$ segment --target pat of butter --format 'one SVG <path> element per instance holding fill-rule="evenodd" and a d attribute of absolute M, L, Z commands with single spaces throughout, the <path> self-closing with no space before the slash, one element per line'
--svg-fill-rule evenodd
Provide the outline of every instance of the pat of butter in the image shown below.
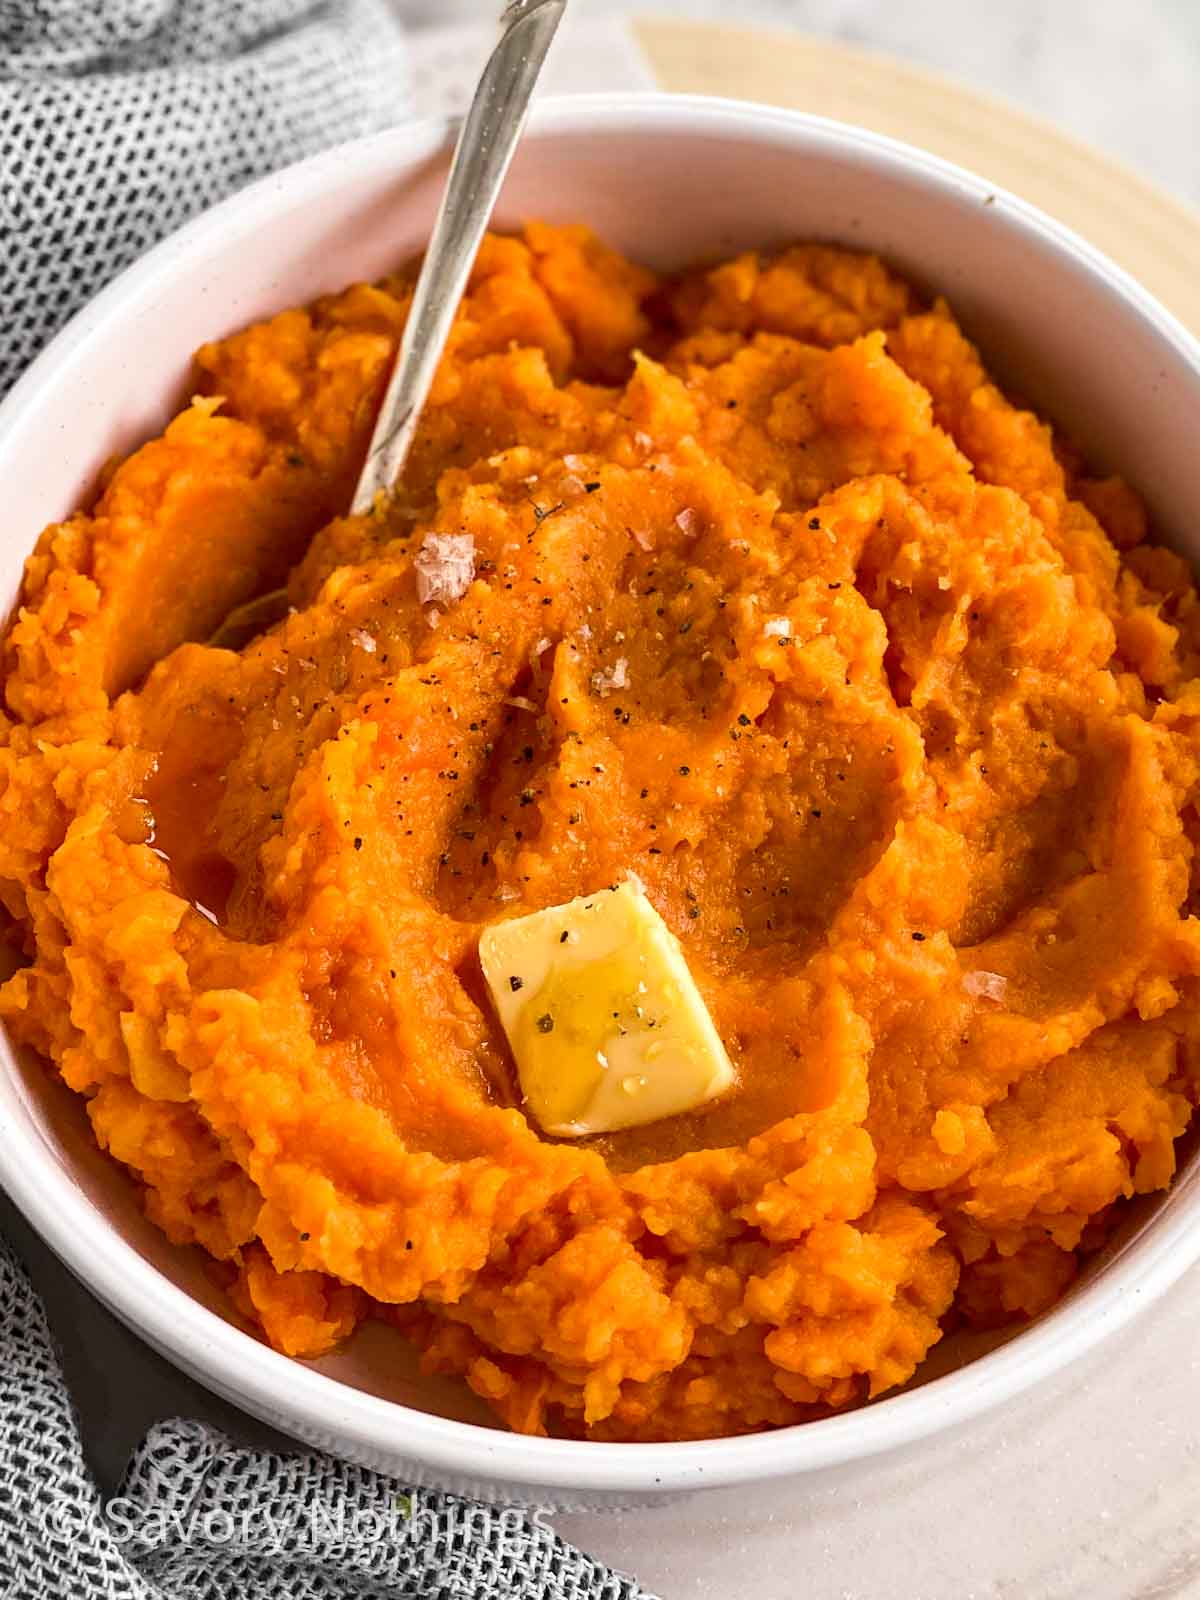
<path fill-rule="evenodd" d="M 731 1063 L 688 968 L 681 947 L 635 881 L 627 880 L 617 887 L 491 926 L 481 934 L 479 950 L 483 972 L 515 1057 L 527 1110 L 547 1133 L 575 1137 L 638 1125 L 692 1110 L 724 1092 L 735 1081 Z"/>

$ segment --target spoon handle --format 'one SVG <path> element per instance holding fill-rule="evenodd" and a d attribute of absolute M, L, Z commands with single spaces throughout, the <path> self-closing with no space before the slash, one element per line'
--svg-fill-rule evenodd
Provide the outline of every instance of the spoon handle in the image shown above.
<path fill-rule="evenodd" d="M 563 13 L 567 0 L 513 0 L 503 15 L 504 32 L 485 67 L 457 141 L 446 187 L 414 292 L 412 305 L 351 507 L 354 515 L 368 510 L 380 490 L 389 490 L 402 471 L 448 332 L 523 127 L 534 85 Z"/>

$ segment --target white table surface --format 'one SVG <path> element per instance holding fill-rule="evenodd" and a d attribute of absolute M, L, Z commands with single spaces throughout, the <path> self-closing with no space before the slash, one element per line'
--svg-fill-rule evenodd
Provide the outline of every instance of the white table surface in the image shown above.
<path fill-rule="evenodd" d="M 1061 1600 L 1132 1600 L 1200 1593 L 1200 1534 L 1191 1532 L 1200 1506 L 1200 1281 L 1197 1268 L 1157 1307 L 1087 1360 L 980 1424 L 857 1469 L 745 1491 L 716 1491 L 652 1511 L 562 1516 L 555 1523 L 565 1537 L 628 1572 L 668 1600 Z M 1200 197 L 1200 0 L 908 0 L 662 0 L 640 10 L 800 27 L 937 66 L 1050 117 L 1196 202 Z M 53 1258 L 0 1195 L 0 1226 L 24 1256 L 48 1305 L 80 1416 L 87 1454 L 104 1492 L 112 1493 L 129 1452 L 150 1422 L 174 1414 L 201 1416 L 247 1442 L 286 1443 L 177 1373 L 112 1318 Z M 591 70 L 565 61 L 563 87 L 629 83 L 638 71 L 611 19 L 628 8 L 617 0 L 581 0 L 577 25 L 592 31 Z M 393 0 L 400 11 L 473 21 L 494 8 L 472 0 Z M 427 63 L 437 51 L 427 35 L 420 48 Z"/>
<path fill-rule="evenodd" d="M 708 18 L 730 24 L 790 27 L 934 67 L 982 91 L 1008 98 L 1104 150 L 1184 198 L 1200 205 L 1200 0 L 925 0 L 571 0 L 571 13 L 583 24 L 628 13 Z M 416 24 L 494 16 L 500 0 L 390 0 L 399 13 Z"/>

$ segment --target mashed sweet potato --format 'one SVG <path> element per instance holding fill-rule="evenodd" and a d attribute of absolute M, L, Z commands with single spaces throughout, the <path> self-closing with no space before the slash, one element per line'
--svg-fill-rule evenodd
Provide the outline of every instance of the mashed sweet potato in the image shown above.
<path fill-rule="evenodd" d="M 1200 609 L 1185 564 L 1147 542 L 1144 512 L 1120 482 L 1093 480 L 1045 424 L 997 391 L 945 305 L 928 308 L 876 258 L 808 245 L 659 283 L 578 228 L 533 227 L 484 247 L 400 493 L 366 517 L 341 517 L 409 298 L 406 278 L 356 287 L 203 348 L 191 407 L 104 478 L 94 504 L 41 535 L 6 642 L 0 890 L 26 961 L 0 994 L 6 1025 L 84 1096 L 97 1140 L 136 1176 L 154 1221 L 217 1258 L 239 1308 L 284 1352 L 316 1356 L 372 1314 L 396 1321 L 436 1369 L 459 1372 L 513 1427 L 621 1439 L 709 1436 L 801 1421 L 904 1383 L 949 1325 L 1028 1318 L 1056 1300 L 1131 1196 L 1166 1187 L 1196 1098 L 1200 940 L 1192 909 L 1200 721 Z M 692 1115 L 577 1143 L 546 1140 L 522 1116 L 505 1041 L 485 998 L 475 947 L 484 923 L 596 890 L 633 869 L 678 937 L 740 1076 L 736 1092 Z M 460 599 L 422 604 L 413 567 L 429 533 L 473 539 L 475 578 Z M 237 652 L 201 643 L 230 607 L 289 575 L 290 614 Z"/>

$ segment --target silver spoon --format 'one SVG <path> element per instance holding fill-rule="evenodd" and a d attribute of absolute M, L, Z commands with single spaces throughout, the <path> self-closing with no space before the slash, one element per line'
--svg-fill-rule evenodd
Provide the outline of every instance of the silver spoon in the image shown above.
<path fill-rule="evenodd" d="M 436 217 L 393 368 L 350 507 L 352 515 L 368 511 L 380 493 L 389 493 L 403 470 L 430 387 L 475 258 L 524 126 L 532 93 L 566 6 L 566 0 L 510 0 L 501 19 L 503 32 L 484 69 L 457 140 L 443 197 Z M 258 597 L 232 610 L 209 639 L 213 646 L 235 649 L 278 620 L 286 611 L 286 590 L 279 589 Z"/>
<path fill-rule="evenodd" d="M 511 0 L 501 20 L 505 31 L 485 67 L 457 142 L 445 190 L 414 292 L 412 306 L 351 507 L 354 514 L 368 511 L 380 491 L 388 492 L 403 469 L 428 392 L 474 260 L 524 125 L 531 95 L 567 0 Z"/>

